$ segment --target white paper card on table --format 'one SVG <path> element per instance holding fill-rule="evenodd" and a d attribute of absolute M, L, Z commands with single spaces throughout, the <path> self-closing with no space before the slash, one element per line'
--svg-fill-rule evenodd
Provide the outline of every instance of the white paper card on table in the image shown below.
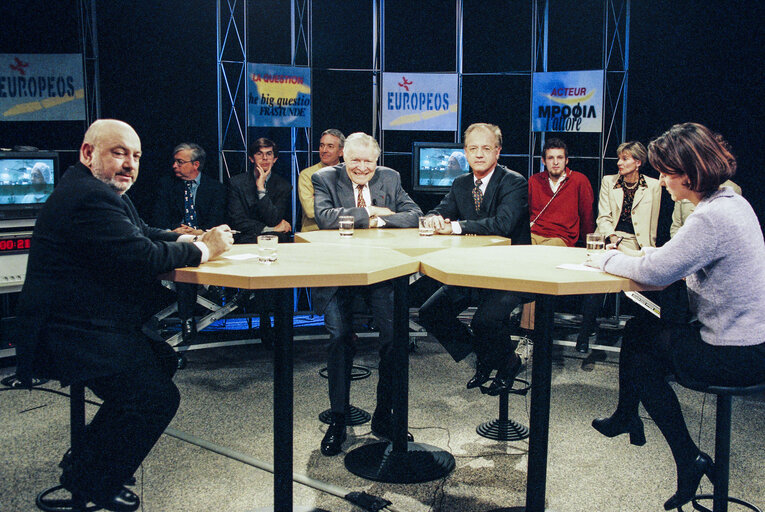
<path fill-rule="evenodd" d="M 245 254 L 241 254 L 231 255 L 225 256 L 226 259 L 237 260 L 243 260 L 254 259 L 258 258 L 257 254 L 249 253 L 243 253 Z"/>
<path fill-rule="evenodd" d="M 596 272 L 603 272 L 598 268 L 591 267 L 583 264 L 569 264 L 565 263 L 557 266 L 556 268 L 571 270 L 585 271 Z"/>

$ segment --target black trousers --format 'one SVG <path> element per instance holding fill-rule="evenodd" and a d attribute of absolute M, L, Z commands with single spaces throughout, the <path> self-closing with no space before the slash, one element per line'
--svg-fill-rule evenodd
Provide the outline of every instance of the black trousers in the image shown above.
<path fill-rule="evenodd" d="M 638 414 L 638 407 L 641 402 L 665 438 L 678 465 L 689 464 L 698 454 L 699 450 L 689 434 L 677 397 L 666 377 L 671 374 L 716 385 L 731 386 L 753 385 L 765 380 L 765 344 L 750 346 L 716 346 L 705 343 L 700 337 L 700 324 L 681 324 L 662 322 L 654 317 L 639 317 L 628 321 L 625 327 L 620 355 L 619 374 L 619 400 L 616 413 L 627 417 Z"/>
<path fill-rule="evenodd" d="M 487 364 L 497 368 L 505 363 L 518 344 L 511 340 L 510 314 L 519 304 L 530 300 L 522 295 L 511 292 L 444 285 L 429 298 L 419 310 L 419 320 L 422 326 L 442 344 L 455 361 L 459 361 L 473 351 Z M 476 304 L 477 308 L 469 328 L 458 319 L 458 315 L 472 304 Z"/>
<path fill-rule="evenodd" d="M 359 297 L 363 297 L 367 302 L 372 312 L 375 323 L 379 330 L 379 354 L 380 360 L 378 372 L 377 401 L 377 409 L 388 412 L 392 411 L 393 303 L 393 286 L 389 281 L 362 287 L 345 287 L 339 288 L 326 307 L 324 313 L 325 326 L 330 336 L 328 356 L 328 384 L 331 412 L 336 413 L 347 413 L 349 402 L 351 372 L 356 349 L 352 327 L 353 302 Z"/>
<path fill-rule="evenodd" d="M 141 367 L 122 373 L 87 380 L 83 382 L 103 403 L 86 428 L 83 452 L 74 455 L 68 481 L 87 496 L 107 498 L 114 495 L 128 478 L 132 476 L 155 444 L 176 413 L 180 400 L 180 394 L 172 379 L 177 363 L 175 352 L 165 343 L 150 342 L 157 357 Z"/>

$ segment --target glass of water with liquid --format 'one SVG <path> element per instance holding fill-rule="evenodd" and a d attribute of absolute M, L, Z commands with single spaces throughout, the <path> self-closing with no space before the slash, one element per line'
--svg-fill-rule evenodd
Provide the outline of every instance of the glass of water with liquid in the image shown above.
<path fill-rule="evenodd" d="M 605 251 L 605 240 L 604 235 L 597 233 L 591 233 L 586 235 L 586 261 L 590 262 L 594 261 L 597 257 Z"/>
<path fill-rule="evenodd" d="M 434 226 L 432 221 L 432 217 L 422 216 L 424 217 L 419 217 L 419 236 L 432 236 L 434 233 Z"/>
<path fill-rule="evenodd" d="M 354 216 L 340 216 L 338 220 L 339 220 L 339 232 L 340 236 L 352 236 L 354 231 Z"/>
<path fill-rule="evenodd" d="M 278 235 L 261 235 L 257 237 L 258 255 L 258 259 L 259 263 L 270 264 L 276 261 L 278 256 L 277 250 L 278 246 Z"/>

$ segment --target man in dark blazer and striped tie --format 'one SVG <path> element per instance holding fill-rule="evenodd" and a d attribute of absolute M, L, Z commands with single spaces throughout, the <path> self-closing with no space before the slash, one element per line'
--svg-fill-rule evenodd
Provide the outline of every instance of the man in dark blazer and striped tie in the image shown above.
<path fill-rule="evenodd" d="M 427 214 L 438 235 L 497 235 L 510 238 L 513 244 L 530 244 L 527 181 L 523 176 L 498 164 L 502 140 L 501 131 L 497 126 L 483 123 L 469 125 L 464 136 L 464 148 L 472 172 L 454 179 L 450 190 L 438 206 Z M 524 299 L 523 295 L 502 291 L 450 286 L 443 286 L 419 309 L 419 322 L 443 345 L 457 362 L 473 351 L 477 355 L 476 373 L 467 385 L 468 389 L 480 386 L 488 381 L 494 368 L 497 373 L 487 392 L 492 396 L 510 388 L 521 367 L 521 360 L 515 353 L 516 343 L 511 340 L 510 314 Z M 478 305 L 469 328 L 458 320 L 458 315 L 472 304 Z"/>

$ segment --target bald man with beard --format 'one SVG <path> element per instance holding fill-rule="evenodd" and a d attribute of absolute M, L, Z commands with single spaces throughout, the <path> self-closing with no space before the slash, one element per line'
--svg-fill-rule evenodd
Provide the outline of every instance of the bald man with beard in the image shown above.
<path fill-rule="evenodd" d="M 228 226 L 219 226 L 198 237 L 150 227 L 141 220 L 126 193 L 138 176 L 141 142 L 133 128 L 118 120 L 98 120 L 88 128 L 80 148 L 80 162 L 69 168 L 37 217 L 30 249 L 26 278 L 18 305 L 17 374 L 25 382 L 33 376 L 56 379 L 63 385 L 80 381 L 102 400 L 99 410 L 86 428 L 82 451 L 66 454 L 62 463 L 61 485 L 109 511 L 130 512 L 140 507 L 139 497 L 123 486 L 146 457 L 175 414 L 181 397 L 172 380 L 176 359 L 173 351 L 167 344 L 150 340 L 140 332 L 143 305 L 158 275 L 178 267 L 193 266 L 222 255 L 234 242 Z"/>

